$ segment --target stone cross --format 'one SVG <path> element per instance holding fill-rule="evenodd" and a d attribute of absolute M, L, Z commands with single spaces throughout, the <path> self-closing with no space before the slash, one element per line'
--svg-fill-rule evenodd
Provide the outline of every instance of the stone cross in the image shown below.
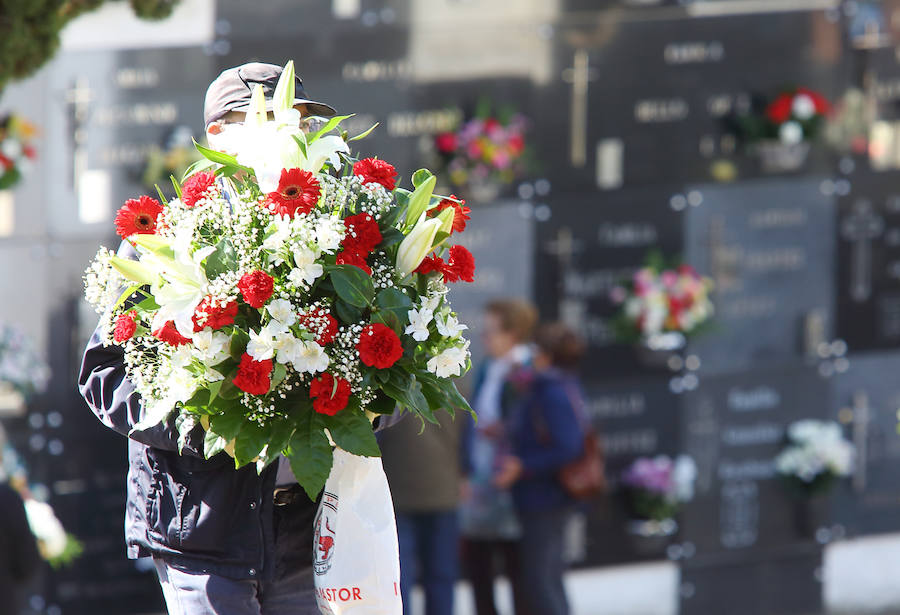
<path fill-rule="evenodd" d="M 867 301 L 870 297 L 872 292 L 872 240 L 880 236 L 884 230 L 884 219 L 873 211 L 871 202 L 863 198 L 854 203 L 852 212 L 841 221 L 841 236 L 851 243 L 851 250 L 850 295 L 852 300 L 859 303 Z"/>
<path fill-rule="evenodd" d="M 586 162 L 588 114 L 588 86 L 589 82 L 596 79 L 596 72 L 589 67 L 589 59 L 587 49 L 577 49 L 574 56 L 573 66 L 565 69 L 562 74 L 563 80 L 572 84 L 571 117 L 570 130 L 570 160 L 575 167 L 583 167 Z"/>

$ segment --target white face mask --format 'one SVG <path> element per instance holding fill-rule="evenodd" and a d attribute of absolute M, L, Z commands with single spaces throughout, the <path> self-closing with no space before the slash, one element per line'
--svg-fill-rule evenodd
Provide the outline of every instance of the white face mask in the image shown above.
<path fill-rule="evenodd" d="M 245 133 L 243 124 L 232 123 L 223 125 L 218 133 L 214 134 L 207 132 L 207 140 L 210 148 L 220 152 L 235 154 L 238 152 Z"/>

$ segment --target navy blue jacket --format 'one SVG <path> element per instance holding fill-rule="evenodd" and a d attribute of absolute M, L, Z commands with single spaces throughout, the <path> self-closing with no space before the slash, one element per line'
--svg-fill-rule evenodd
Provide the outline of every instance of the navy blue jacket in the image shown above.
<path fill-rule="evenodd" d="M 107 426 L 128 437 L 129 461 L 125 532 L 128 556 L 134 558 L 151 555 L 163 556 L 174 566 L 188 571 L 209 573 L 234 578 L 270 578 L 273 570 L 274 543 L 272 525 L 276 464 L 272 464 L 259 475 L 252 464 L 235 471 L 233 458 L 222 452 L 208 460 L 203 457 L 203 428 L 197 427 L 191 434 L 182 454 L 178 453 L 178 436 L 172 420 L 137 433 L 131 433 L 132 427 L 142 419 L 139 393 L 126 377 L 123 350 L 115 345 L 104 346 L 96 331 L 86 348 L 79 377 L 79 390 L 96 416 Z"/>
<path fill-rule="evenodd" d="M 510 415 L 510 431 L 514 454 L 521 459 L 523 466 L 522 478 L 513 486 L 513 495 L 517 508 L 525 513 L 552 509 L 572 502 L 557 478 L 559 471 L 582 454 L 584 433 L 579 418 L 581 398 L 580 388 L 574 377 L 552 370 L 546 372 L 536 373 L 527 393 L 523 395 Z"/>

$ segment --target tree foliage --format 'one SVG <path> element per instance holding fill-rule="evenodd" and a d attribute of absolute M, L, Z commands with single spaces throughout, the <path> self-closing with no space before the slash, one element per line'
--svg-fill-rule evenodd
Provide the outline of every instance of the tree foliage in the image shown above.
<path fill-rule="evenodd" d="M 32 74 L 54 56 L 60 46 L 60 32 L 73 19 L 102 5 L 106 1 L 123 1 L 119 0 L 0 0 L 0 93 L 12 81 L 24 78 Z M 180 0 L 129 0 L 136 15 L 144 19 L 158 20 L 168 17 Z"/>

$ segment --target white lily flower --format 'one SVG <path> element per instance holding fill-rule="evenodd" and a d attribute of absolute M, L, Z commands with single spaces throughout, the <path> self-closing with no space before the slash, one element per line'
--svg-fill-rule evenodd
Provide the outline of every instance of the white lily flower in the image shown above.
<path fill-rule="evenodd" d="M 271 317 L 285 326 L 290 328 L 297 320 L 297 311 L 289 300 L 282 299 L 271 300 L 266 306 L 266 309 Z"/>
<path fill-rule="evenodd" d="M 430 333 L 428 329 L 428 324 L 433 320 L 433 314 L 431 310 L 426 308 L 419 309 L 421 310 L 412 309 L 408 311 L 408 316 L 410 323 L 405 329 L 405 333 L 411 335 L 415 341 L 424 341 L 428 339 Z"/>
<path fill-rule="evenodd" d="M 419 267 L 425 257 L 432 248 L 435 237 L 443 222 L 437 218 L 429 218 L 423 213 L 409 234 L 402 240 L 398 249 L 396 267 L 400 276 L 404 277 Z"/>

